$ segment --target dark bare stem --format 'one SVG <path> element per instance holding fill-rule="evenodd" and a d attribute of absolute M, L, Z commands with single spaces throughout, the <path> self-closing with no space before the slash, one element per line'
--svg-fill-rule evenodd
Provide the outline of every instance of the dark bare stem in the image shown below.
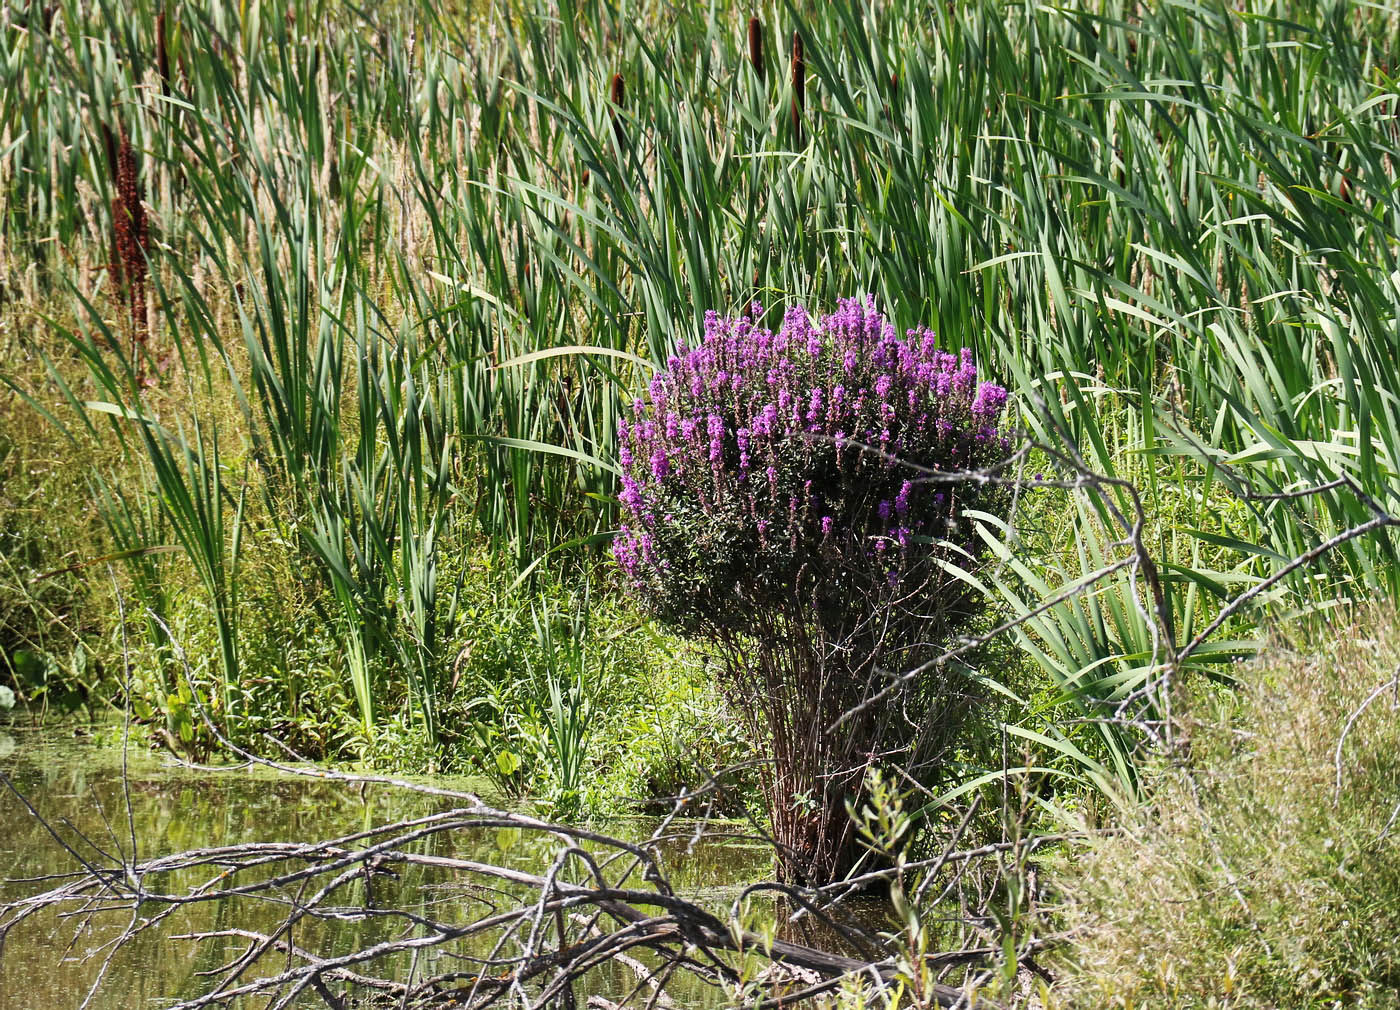
<path fill-rule="evenodd" d="M 794 31 L 792 39 L 791 62 L 791 84 L 792 88 L 791 119 L 794 143 L 800 144 L 802 140 L 802 128 L 805 105 L 805 79 L 806 75 L 803 42 L 799 31 Z"/>

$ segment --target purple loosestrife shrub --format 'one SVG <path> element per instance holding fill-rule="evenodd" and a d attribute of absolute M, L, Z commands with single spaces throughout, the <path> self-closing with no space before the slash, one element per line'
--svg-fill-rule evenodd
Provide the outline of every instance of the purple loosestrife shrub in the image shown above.
<path fill-rule="evenodd" d="M 980 382 L 970 352 L 947 353 L 927 329 L 901 334 L 868 303 L 846 299 L 834 313 L 814 322 L 800 306 L 788 310 L 777 332 L 759 325 L 760 307 L 736 319 L 709 314 L 701 346 L 680 349 L 631 410 L 619 433 L 624 523 L 614 545 L 614 556 L 633 594 L 654 617 L 713 643 L 723 658 L 728 688 L 770 752 L 776 774 L 765 780 L 774 838 L 783 846 L 782 870 L 789 879 L 815 883 L 841 876 L 860 856 L 845 806 L 856 799 L 868 768 L 895 755 L 928 771 L 935 769 L 967 709 L 967 687 L 941 667 L 901 678 L 941 649 L 951 632 L 977 614 L 977 596 L 955 572 L 975 570 L 983 550 L 966 511 L 1003 512 L 1008 497 L 1001 485 L 975 476 L 1007 458 L 1009 442 L 999 427 L 1008 393 L 996 384 Z"/>

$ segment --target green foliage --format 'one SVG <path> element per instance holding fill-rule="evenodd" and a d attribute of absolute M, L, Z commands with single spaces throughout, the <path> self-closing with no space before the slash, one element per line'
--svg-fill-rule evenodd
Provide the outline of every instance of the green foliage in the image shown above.
<path fill-rule="evenodd" d="M 1223 599 L 1258 584 L 1257 561 L 1237 549 L 1233 535 L 1249 518 L 1248 506 L 1219 486 L 1202 486 L 1199 469 L 1188 459 L 1138 451 L 1143 425 L 1133 397 L 1102 389 L 1093 396 L 1094 412 L 1102 419 L 1104 440 L 1097 451 L 1100 470 L 1134 486 L 1135 494 L 1115 501 L 1117 487 L 1091 484 L 1069 490 L 1048 485 L 1023 489 L 1009 525 L 985 519 L 982 534 L 1002 563 L 988 568 L 982 588 L 1004 606 L 1006 615 L 1023 621 L 1011 634 L 1024 662 L 1039 674 L 1039 682 L 999 678 L 1005 689 L 1033 692 L 1035 698 L 1015 699 L 1007 728 L 1019 745 L 1031 745 L 1053 768 L 1054 776 L 1077 781 L 1116 807 L 1130 807 L 1139 797 L 1137 756 L 1144 739 L 1123 717 L 1163 718 L 1172 699 L 1164 689 L 1149 687 L 1172 658 L 1172 650 L 1217 613 Z M 1257 649 L 1252 610 L 1225 624 L 1221 636 L 1205 644 L 1179 668 L 1223 683 L 1230 680 L 1230 660 Z M 1136 524 L 1143 553 L 1158 560 L 1155 573 L 1163 607 L 1157 612 L 1143 563 L 1134 561 L 1133 529 Z M 1077 473 L 1039 451 L 1029 458 L 1024 472 L 1073 478 Z"/>
<path fill-rule="evenodd" d="M 244 742 L 275 736 L 305 755 L 413 770 L 474 770 L 508 796 L 536 795 L 563 815 L 613 812 L 622 797 L 653 804 L 754 753 L 692 650 L 646 626 L 608 593 L 595 564 L 617 521 L 619 407 L 715 312 L 871 291 L 898 328 L 928 322 L 943 346 L 969 344 L 986 370 L 1013 385 L 1019 425 L 1046 450 L 1025 466 L 1048 477 L 1006 516 L 972 516 L 992 558 L 975 587 L 1018 627 L 1019 664 L 994 647 L 950 661 L 982 719 L 947 762 L 962 796 L 1005 782 L 1008 745 L 1031 753 L 1017 780 L 1054 811 L 1157 798 L 1135 833 L 1094 852 L 1070 915 L 1094 926 L 1066 1000 L 1254 1006 L 1384 1002 L 1395 977 L 1394 769 L 1379 700 L 1347 735 L 1342 795 L 1333 803 L 1328 756 L 1353 705 L 1383 677 L 1359 633 L 1313 674 L 1285 663 L 1257 677 L 1229 732 L 1211 730 L 1209 678 L 1233 680 L 1231 659 L 1258 649 L 1267 613 L 1290 615 L 1400 592 L 1394 527 L 1341 541 L 1318 567 L 1288 564 L 1398 505 L 1400 457 L 1394 337 L 1400 316 L 1397 21 L 1383 5 L 1262 0 L 1184 4 L 841 3 L 757 11 L 764 38 L 802 38 L 807 73 L 799 88 L 771 54 L 760 73 L 748 61 L 745 8 L 638 0 L 516 0 L 460 21 L 423 2 L 321 8 L 62 0 L 0 9 L 0 698 L 38 712 L 127 700 L 151 733 L 195 757 L 211 751 L 201 705 Z M 1189 769 L 1143 774 L 1144 736 L 1117 715 L 1167 719 L 1195 705 Z M 752 769 L 712 794 L 728 813 L 753 803 Z M 1214 628 L 1223 601 L 1257 588 L 1259 596 Z M 150 240 L 133 248 L 132 201 L 149 217 Z M 165 15 L 171 60 L 156 54 L 156 13 Z"/>
<path fill-rule="evenodd" d="M 1008 614 L 1032 615 L 1019 640 L 1054 687 L 1018 726 L 1051 741 L 1079 778 L 1122 798 L 1136 791 L 1138 741 L 1101 717 L 1148 686 L 1156 661 L 1199 635 L 1224 599 L 1284 572 L 1289 559 L 1394 506 L 1400 461 L 1392 346 L 1400 300 L 1392 224 L 1397 211 L 1396 23 L 1375 7 L 1268 2 L 1071 8 L 979 2 L 930 7 L 910 0 L 759 11 L 767 40 L 800 33 L 806 54 L 803 101 L 771 55 L 761 74 L 747 61 L 746 10 L 655 2 L 528 2 L 458 20 L 414 2 L 273 16 L 264 4 L 162 3 L 172 60 L 157 58 L 156 5 L 60 3 L 0 12 L 0 308 L 7 389 L 0 452 L 0 665 L 22 700 L 66 706 L 117 693 L 120 641 L 104 567 L 67 568 L 111 557 L 145 650 L 153 721 L 179 689 L 161 624 L 204 628 L 213 703 L 228 718 L 304 724 L 312 751 L 448 765 L 456 748 L 517 757 L 502 784 L 533 782 L 549 691 L 516 692 L 512 669 L 472 687 L 494 739 L 478 742 L 457 684 L 461 553 L 506 558 L 531 592 L 545 565 L 585 571 L 614 525 L 617 409 L 681 341 L 700 338 L 706 312 L 871 291 L 900 327 L 927 321 L 945 344 L 970 343 L 989 373 L 1015 380 L 1021 422 L 1035 440 L 1140 488 L 1143 548 L 1158 560 L 1156 590 L 1123 562 L 1136 502 L 1123 484 L 1044 492 L 1009 528 L 983 527 L 1006 561 L 981 586 Z M 1220 675 L 1224 660 L 1258 646 L 1258 618 L 1399 589 L 1393 529 L 1343 542 L 1325 567 L 1291 571 L 1194 652 L 1184 672 Z M 134 184 L 151 232 L 140 272 L 115 263 L 112 247 Z M 1111 569 L 1091 595 L 1038 607 Z M 145 330 L 133 315 L 136 277 L 147 277 Z M 270 579 L 266 545 L 277 545 L 290 576 Z M 1149 717 L 1171 701 L 1148 690 Z M 109 152 L 124 138 L 130 173 Z"/>
<path fill-rule="evenodd" d="M 677 797 L 709 786 L 699 798 L 689 801 L 688 809 L 732 817 L 764 815 L 759 798 L 763 767 L 754 765 L 752 740 L 741 730 L 742 719 L 715 688 L 715 670 L 705 664 L 694 649 L 652 630 L 634 625 L 623 633 L 635 639 L 639 658 L 650 655 L 662 658 L 662 662 L 650 662 L 625 681 L 633 690 L 625 703 L 597 707 L 598 724 L 594 733 L 594 750 L 599 759 L 599 795 L 620 797 L 643 811 L 656 814 L 671 813 Z"/>
<path fill-rule="evenodd" d="M 82 472 L 69 467 L 43 436 L 43 421 L 29 416 L 25 406 L 0 391 L 0 683 L 37 711 L 49 708 L 65 713 L 93 700 L 105 671 L 106 651 L 92 617 L 110 603 L 108 568 L 83 564 L 92 559 L 78 548 L 91 540 L 98 525 L 87 511 L 70 507 L 87 493 Z M 110 565 L 119 566 L 118 559 L 108 559 Z"/>
<path fill-rule="evenodd" d="M 558 814 L 598 814 L 643 807 L 703 784 L 707 769 L 739 762 L 746 753 L 703 671 L 687 660 L 684 645 L 643 625 L 632 610 L 585 584 L 563 582 L 544 571 L 531 589 L 519 584 L 509 566 L 475 562 L 463 575 L 458 619 L 451 643 L 455 654 L 452 692 L 443 710 L 443 726 L 456 742 L 461 769 L 483 775 L 505 796 L 533 795 Z M 718 807 L 727 813 L 736 809 L 732 799 Z"/>
<path fill-rule="evenodd" d="M 551 786 L 548 795 L 553 807 L 561 816 L 576 816 L 581 806 L 592 704 L 586 680 L 589 602 L 585 596 L 580 608 L 564 625 L 562 639 L 556 636 L 552 614 L 533 614 L 539 648 L 544 656 L 548 703 L 543 714 L 543 738 L 541 752 L 547 763 Z"/>

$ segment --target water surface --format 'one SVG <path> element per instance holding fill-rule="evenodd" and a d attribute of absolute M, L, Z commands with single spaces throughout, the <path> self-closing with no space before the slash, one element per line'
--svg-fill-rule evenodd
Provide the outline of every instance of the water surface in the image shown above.
<path fill-rule="evenodd" d="M 0 768 L 74 849 L 101 866 L 130 855 L 133 835 L 139 860 L 190 849 L 258 841 L 303 841 L 332 838 L 383 823 L 451 808 L 452 802 L 382 786 L 328 782 L 255 770 L 198 771 L 182 768 L 166 757 L 133 747 L 127 754 L 127 788 L 123 786 L 123 752 L 70 727 L 43 730 L 0 726 Z M 186 907 L 115 954 L 91 1008 L 99 1010 L 154 1008 L 207 991 L 199 972 L 211 970 L 242 952 L 243 940 L 196 943 L 173 938 L 180 934 L 235 928 L 266 929 L 281 920 L 285 909 L 270 902 L 225 899 Z M 0 952 L 0 1007 L 59 1009 L 80 1006 L 108 953 L 108 944 L 130 923 L 130 913 L 111 913 L 90 918 L 44 915 L 18 928 Z M 760 845 L 732 840 L 691 841 L 688 823 L 679 825 L 683 836 L 661 846 L 662 863 L 678 891 L 726 908 L 741 885 L 770 873 L 769 853 Z M 49 886 L 18 880 L 74 871 L 76 862 L 9 789 L 0 794 L 0 902 Z M 361 902 L 422 908 L 445 920 L 469 921 L 500 901 L 447 876 L 409 868 L 395 877 L 376 878 L 370 895 L 358 881 L 337 902 L 351 907 Z M 509 830 L 473 830 L 437 837 L 424 844 L 434 853 L 544 872 L 560 844 L 555 838 Z M 348 952 L 402 928 L 363 922 L 311 921 L 297 927 L 295 943 L 323 955 Z M 615 966 L 591 976 L 585 988 L 617 1000 L 638 980 Z M 596 826 L 614 835 L 638 839 L 650 834 L 655 821 L 631 818 Z M 671 989 L 688 1006 L 718 1005 L 722 994 L 698 984 Z M 198 878 L 171 876 L 163 885 L 172 892 Z M 402 979 L 415 967 L 404 960 L 386 971 Z M 324 1006 L 311 995 L 297 1006 Z M 442 965 L 424 961 L 418 972 Z M 263 998 L 242 1005 L 262 1006 Z"/>

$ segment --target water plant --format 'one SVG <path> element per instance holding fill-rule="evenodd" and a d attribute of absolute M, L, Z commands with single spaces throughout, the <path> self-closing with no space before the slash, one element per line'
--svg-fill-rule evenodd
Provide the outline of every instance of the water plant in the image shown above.
<path fill-rule="evenodd" d="M 853 868 L 861 853 L 847 813 L 867 772 L 893 756 L 925 775 L 937 769 L 975 692 L 942 665 L 919 666 L 978 611 L 983 598 L 969 579 L 986 547 L 973 528 L 980 517 L 1002 514 L 1009 496 L 994 476 L 1011 443 L 999 426 L 1008 392 L 995 383 L 981 382 L 970 352 L 950 353 L 927 328 L 901 334 L 870 302 L 847 298 L 836 311 L 815 321 L 802 306 L 789 307 L 776 330 L 761 326 L 761 306 L 733 319 L 709 313 L 700 345 L 678 350 L 619 425 L 623 523 L 613 551 L 627 585 L 647 612 L 713 644 L 723 659 L 725 677 L 773 764 L 766 796 L 786 878 L 805 882 L 833 880 Z"/>
<path fill-rule="evenodd" d="M 557 815 L 574 818 L 580 813 L 584 794 L 588 736 L 592 717 L 587 681 L 587 653 L 589 603 L 586 595 L 560 634 L 553 624 L 558 616 L 545 608 L 543 613 L 532 613 L 539 653 L 543 659 L 543 673 L 548 699 L 541 712 L 542 734 L 540 754 L 547 769 L 550 782 L 548 799 Z"/>

